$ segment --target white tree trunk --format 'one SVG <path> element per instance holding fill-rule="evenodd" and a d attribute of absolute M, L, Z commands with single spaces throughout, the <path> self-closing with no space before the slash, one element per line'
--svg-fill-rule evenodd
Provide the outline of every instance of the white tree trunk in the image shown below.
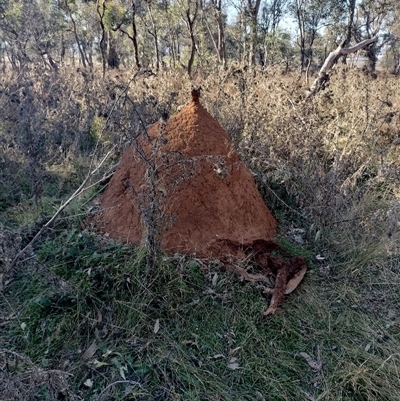
<path fill-rule="evenodd" d="M 342 55 L 347 55 L 355 52 L 367 46 L 372 43 L 376 42 L 378 38 L 377 36 L 370 39 L 367 39 L 359 43 L 352 47 L 346 48 L 343 47 L 343 43 L 335 50 L 329 54 L 319 72 L 317 77 L 309 89 L 307 93 L 307 98 L 312 96 L 322 89 L 324 84 L 329 78 L 329 71 L 334 65 Z"/>

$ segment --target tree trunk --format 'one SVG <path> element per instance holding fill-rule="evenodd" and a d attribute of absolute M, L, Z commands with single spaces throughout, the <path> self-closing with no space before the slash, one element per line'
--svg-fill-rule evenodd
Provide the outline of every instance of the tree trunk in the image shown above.
<path fill-rule="evenodd" d="M 210 0 L 214 10 L 214 14 L 217 25 L 217 32 L 218 34 L 217 39 L 217 43 L 214 39 L 213 33 L 208 22 L 203 9 L 203 14 L 205 23 L 211 39 L 213 43 L 215 49 L 217 53 L 219 63 L 223 66 L 224 70 L 226 67 L 226 50 L 225 41 L 224 26 L 222 16 L 222 7 L 221 0 Z"/>
<path fill-rule="evenodd" d="M 74 35 L 77 45 L 80 56 L 80 59 L 83 67 L 85 68 L 87 67 L 86 64 L 85 57 L 79 38 L 77 31 L 76 23 L 73 17 L 73 15 L 71 9 L 69 8 L 67 0 L 64 1 L 64 2 L 70 18 L 73 25 L 73 31 Z"/>
<path fill-rule="evenodd" d="M 255 57 L 258 39 L 258 16 L 261 0 L 255 0 L 255 3 L 252 2 L 252 0 L 247 0 L 248 2 L 247 6 L 250 17 L 250 36 L 249 59 L 249 65 L 254 67 L 255 63 Z"/>
<path fill-rule="evenodd" d="M 158 72 L 160 65 L 160 59 L 158 41 L 158 35 L 157 26 L 155 23 L 154 17 L 152 12 L 151 3 L 149 2 L 146 4 L 148 5 L 148 9 L 152 25 L 152 31 L 149 30 L 150 35 L 153 37 L 154 41 L 154 48 L 156 60 L 156 69 Z"/>
<path fill-rule="evenodd" d="M 136 7 L 135 0 L 132 0 L 132 19 L 131 24 L 133 33 L 131 39 L 133 44 L 134 52 L 135 62 L 137 69 L 140 69 L 141 67 L 139 56 L 138 46 L 137 41 L 137 31 L 135 18 L 136 14 Z"/>
<path fill-rule="evenodd" d="M 342 44 L 335 50 L 329 54 L 320 70 L 318 75 L 309 90 L 307 94 L 307 98 L 308 98 L 314 95 L 319 91 L 324 88 L 325 83 L 329 80 L 329 76 L 328 72 L 334 65 L 342 55 L 347 55 L 355 52 L 377 41 L 378 37 L 376 35 L 374 38 L 365 40 L 350 48 L 344 48 Z"/>
<path fill-rule="evenodd" d="M 348 22 L 347 23 L 346 36 L 343 43 L 343 47 L 349 46 L 351 42 L 352 32 L 354 22 L 354 18 L 355 10 L 356 0 L 349 0 L 348 8 L 349 12 Z M 346 54 L 341 57 L 343 65 L 344 64 L 346 64 Z"/>
<path fill-rule="evenodd" d="M 136 15 L 136 7 L 135 0 L 132 0 L 131 6 L 132 8 L 132 16 L 131 23 L 132 31 L 132 35 L 131 35 L 121 27 L 122 23 L 118 26 L 115 28 L 113 28 L 113 32 L 118 30 L 127 36 L 132 42 L 134 53 L 135 64 L 138 70 L 140 70 L 141 66 L 139 55 L 137 39 L 137 30 L 135 17 Z"/>
<path fill-rule="evenodd" d="M 104 23 L 105 7 L 105 2 L 100 0 L 98 0 L 97 7 L 97 12 L 99 16 L 100 20 L 101 32 L 102 32 L 100 41 L 99 46 L 102 59 L 102 72 L 103 80 L 105 77 L 106 68 L 107 46 L 107 34 Z"/>
<path fill-rule="evenodd" d="M 186 19 L 184 19 L 184 21 L 189 33 L 191 45 L 190 56 L 188 62 L 187 68 L 187 72 L 190 78 L 192 75 L 192 69 L 195 55 L 196 51 L 196 43 L 195 39 L 194 30 L 195 21 L 197 17 L 198 9 L 198 0 L 195 0 L 195 7 L 192 15 L 192 12 L 191 14 L 190 0 L 188 0 L 188 8 L 186 11 Z"/>
<path fill-rule="evenodd" d="M 378 62 L 377 51 L 376 42 L 373 42 L 366 52 L 366 57 L 367 55 L 368 61 L 367 66 L 368 72 L 373 73 L 375 72 L 376 68 L 377 60 Z"/>
<path fill-rule="evenodd" d="M 110 34 L 109 39 L 108 56 L 107 61 L 108 67 L 109 67 L 113 69 L 117 69 L 119 68 L 120 62 L 118 54 L 116 47 L 116 40 Z"/>
<path fill-rule="evenodd" d="M 218 1 L 218 6 L 216 10 L 217 12 L 216 18 L 218 30 L 218 49 L 219 59 L 224 69 L 226 68 L 226 52 L 225 37 L 224 26 L 222 18 L 222 9 L 221 0 Z"/>

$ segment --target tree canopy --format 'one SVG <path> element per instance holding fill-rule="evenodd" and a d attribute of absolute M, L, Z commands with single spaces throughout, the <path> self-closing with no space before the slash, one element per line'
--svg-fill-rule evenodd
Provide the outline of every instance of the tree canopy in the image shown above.
<path fill-rule="evenodd" d="M 0 59 L 2 67 L 18 70 L 32 63 L 41 63 L 53 70 L 62 65 L 73 65 L 91 68 L 97 63 L 103 70 L 104 75 L 108 69 L 132 66 L 138 69 L 180 68 L 186 70 L 190 76 L 197 67 L 207 68 L 216 65 L 225 68 L 229 65 L 265 68 L 269 65 L 281 64 L 285 68 L 299 68 L 304 71 L 311 66 L 318 67 L 322 65 L 326 56 L 343 42 L 348 47 L 378 35 L 379 39 L 363 51 L 368 61 L 367 68 L 375 70 L 379 54 L 385 54 L 386 66 L 395 72 L 399 73 L 399 6 L 395 0 L 376 1 L 334 0 L 236 0 L 232 1 L 222 0 L 92 0 L 3 0 L 0 4 Z"/>

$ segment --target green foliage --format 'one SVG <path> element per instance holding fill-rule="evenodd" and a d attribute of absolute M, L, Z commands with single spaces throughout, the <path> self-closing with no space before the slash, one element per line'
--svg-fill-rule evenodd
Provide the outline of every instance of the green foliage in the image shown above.
<path fill-rule="evenodd" d="M 129 24 L 129 17 L 124 7 L 116 1 L 107 1 L 106 10 L 105 14 L 104 21 L 108 29 L 112 29 L 123 24 Z"/>

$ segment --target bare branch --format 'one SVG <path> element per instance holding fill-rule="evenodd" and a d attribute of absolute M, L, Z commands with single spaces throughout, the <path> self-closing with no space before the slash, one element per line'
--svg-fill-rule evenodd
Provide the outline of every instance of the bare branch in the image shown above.
<path fill-rule="evenodd" d="M 340 57 L 340 56 L 350 54 L 362 49 L 378 40 L 378 35 L 370 39 L 366 39 L 352 47 L 346 48 L 343 47 L 343 43 L 336 49 L 329 54 L 319 72 L 318 76 L 314 81 L 307 94 L 307 98 L 312 96 L 322 89 L 324 84 L 329 80 L 329 75 L 328 73 L 330 70 L 336 63 Z"/>

